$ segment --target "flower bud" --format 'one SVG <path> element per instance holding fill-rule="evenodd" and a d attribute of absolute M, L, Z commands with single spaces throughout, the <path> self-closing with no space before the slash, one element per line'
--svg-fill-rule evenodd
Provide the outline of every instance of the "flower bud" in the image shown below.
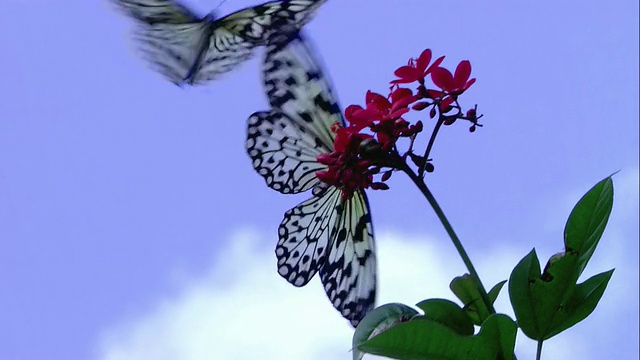
<path fill-rule="evenodd" d="M 466 117 L 471 120 L 476 119 L 477 114 L 476 113 L 476 109 L 474 108 L 470 109 L 469 109 L 466 114 Z"/>
<path fill-rule="evenodd" d="M 434 165 L 430 162 L 428 162 L 425 167 L 425 171 L 429 173 L 432 173 L 435 169 Z"/>
<path fill-rule="evenodd" d="M 428 107 L 431 104 L 425 101 L 423 102 L 419 102 L 413 105 L 412 108 L 412 109 L 417 111 L 421 111 Z"/>
<path fill-rule="evenodd" d="M 389 188 L 389 186 L 387 184 L 379 182 L 377 182 L 371 184 L 371 188 L 375 190 L 388 190 Z"/>

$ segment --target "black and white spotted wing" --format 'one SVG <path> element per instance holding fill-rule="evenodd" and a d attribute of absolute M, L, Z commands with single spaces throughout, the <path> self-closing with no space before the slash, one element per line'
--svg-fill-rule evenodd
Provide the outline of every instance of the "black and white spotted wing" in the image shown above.
<path fill-rule="evenodd" d="M 195 23 L 201 21 L 199 17 L 186 7 L 175 1 L 171 0 L 113 0 L 123 11 L 136 20 L 147 25 L 164 24 L 180 24 Z"/>
<path fill-rule="evenodd" d="M 303 192 L 315 186 L 319 183 L 315 171 L 326 170 L 326 166 L 317 162 L 317 155 L 331 152 L 332 147 L 316 140 L 316 136 L 303 126 L 301 126 L 286 115 L 280 112 L 260 112 L 252 114 L 248 121 L 247 150 L 249 155 L 252 159 L 254 167 L 259 174 L 263 176 L 269 187 L 284 194 Z"/>
<path fill-rule="evenodd" d="M 332 93 L 330 85 L 322 74 L 318 60 L 314 58 L 313 53 L 303 40 L 295 39 L 285 44 L 272 43 L 268 46 L 263 68 L 264 84 L 273 112 L 255 112 L 249 119 L 248 127 L 247 150 L 257 172 L 264 177 L 268 186 L 282 193 L 296 193 L 308 190 L 319 182 L 314 173 L 327 167 L 316 161 L 317 155 L 329 153 L 333 150 L 334 135 L 331 131 L 331 126 L 337 122 L 344 126 L 344 121 L 339 106 Z"/>
<path fill-rule="evenodd" d="M 286 212 L 279 229 L 279 239 L 276 249 L 279 274 L 296 286 L 304 286 L 319 271 L 324 290 L 335 308 L 355 327 L 364 316 L 374 308 L 376 289 L 376 263 L 373 231 L 367 198 L 363 191 L 357 191 L 351 199 L 341 203 L 341 189 L 331 187 L 319 196 L 315 196 Z"/>
<path fill-rule="evenodd" d="M 283 193 L 296 193 L 313 188 L 313 196 L 285 213 L 284 219 L 279 227 L 279 239 L 276 249 L 279 274 L 296 286 L 305 286 L 318 271 L 327 295 L 336 309 L 355 326 L 374 307 L 376 287 L 376 265 L 373 231 L 367 198 L 363 191 L 356 191 L 352 198 L 342 202 L 340 189 L 326 185 L 317 179 L 314 172 L 327 168 L 316 161 L 317 155 L 333 152 L 334 135 L 330 129 L 335 122 L 344 123 L 338 104 L 331 92 L 331 88 L 320 70 L 319 64 L 303 39 L 299 35 L 286 44 L 270 44 L 263 68 L 265 84 L 272 111 L 254 113 L 248 120 L 247 150 L 258 173 L 264 177 L 268 186 Z"/>
<path fill-rule="evenodd" d="M 252 51 L 255 46 L 264 45 L 271 34 L 281 31 L 294 31 L 299 29 L 310 20 L 314 12 L 325 0 L 284 0 L 267 2 L 261 5 L 241 10 L 219 19 L 210 14 L 203 18 L 199 17 L 184 6 L 173 0 L 111 0 L 137 22 L 136 39 L 140 50 L 153 67 L 173 83 L 201 84 L 216 78 L 221 74 L 229 71 L 252 56 Z"/>
<path fill-rule="evenodd" d="M 376 267 L 373 229 L 368 201 L 365 192 L 361 190 L 354 193 L 353 197 L 337 206 L 335 210 L 338 215 L 338 222 L 331 232 L 331 245 L 328 252 L 328 257 L 319 272 L 326 293 L 336 309 L 340 310 L 343 316 L 351 321 L 354 327 L 374 307 L 376 291 Z M 338 198 L 340 194 L 330 194 L 331 198 Z M 333 190 L 337 193 L 341 192 Z"/>

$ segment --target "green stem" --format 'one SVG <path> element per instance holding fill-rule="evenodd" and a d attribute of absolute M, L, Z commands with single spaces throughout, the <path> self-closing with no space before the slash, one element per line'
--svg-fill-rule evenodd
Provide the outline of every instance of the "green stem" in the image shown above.
<path fill-rule="evenodd" d="M 428 145 L 423 156 L 424 162 L 419 168 L 418 171 L 418 175 L 421 179 L 423 177 L 425 169 L 427 164 L 428 156 L 429 156 L 435 141 L 435 139 L 444 121 L 440 118 L 435 126 L 431 136 L 429 140 Z"/>
<path fill-rule="evenodd" d="M 403 162 L 400 166 L 400 169 L 406 173 L 417 186 L 430 204 L 450 237 L 455 247 L 462 259 L 470 275 L 478 287 L 480 294 L 485 305 L 491 314 L 495 314 L 495 310 L 483 285 L 471 261 L 460 240 L 455 233 L 451 225 L 433 195 L 428 188 L 421 177 L 420 177 L 411 170 L 407 164 Z"/>
<path fill-rule="evenodd" d="M 542 349 L 543 341 L 539 339 L 537 347 L 536 360 L 540 360 L 541 358 Z"/>

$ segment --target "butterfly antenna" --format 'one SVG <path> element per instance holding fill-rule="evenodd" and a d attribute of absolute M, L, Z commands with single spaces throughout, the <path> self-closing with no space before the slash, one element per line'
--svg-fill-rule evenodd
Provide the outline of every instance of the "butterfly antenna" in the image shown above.
<path fill-rule="evenodd" d="M 226 1 L 227 0 L 222 0 L 211 12 L 211 13 L 215 13 Z"/>
<path fill-rule="evenodd" d="M 227 0 L 222 0 L 214 9 L 209 12 L 205 18 L 210 21 L 214 21 L 217 17 L 216 16 L 217 11 L 226 1 Z"/>

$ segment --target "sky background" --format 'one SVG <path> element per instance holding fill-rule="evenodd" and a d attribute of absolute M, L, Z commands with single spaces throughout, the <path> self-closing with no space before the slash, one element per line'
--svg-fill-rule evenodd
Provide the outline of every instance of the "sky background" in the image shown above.
<path fill-rule="evenodd" d="M 152 71 L 137 54 L 131 36 L 132 22 L 114 10 L 107 0 L 5 0 L 0 15 L 0 178 L 0 359 L 216 359 L 349 358 L 352 330 L 328 302 L 317 278 L 303 288 L 294 288 L 277 274 L 274 250 L 282 214 L 309 195 L 284 196 L 267 188 L 244 151 L 246 119 L 254 111 L 267 109 L 259 72 L 262 50 L 250 61 L 208 86 L 180 89 Z M 465 124 L 444 128 L 432 153 L 437 170 L 426 180 L 470 253 L 487 287 L 509 277 L 510 269 L 535 246 L 543 265 L 550 256 L 563 250 L 562 229 L 572 207 L 592 185 L 614 172 L 615 200 L 609 226 L 583 277 L 617 268 L 598 308 L 586 321 L 545 343 L 544 359 L 638 358 L 638 97 L 638 4 L 637 0 L 512 2 L 328 0 L 306 28 L 332 80 L 342 105 L 362 104 L 367 89 L 385 93 L 394 70 L 429 47 L 452 69 L 460 60 L 470 59 L 477 81 L 461 100 L 468 108 L 477 103 L 484 127 L 470 135 Z M 389 182 L 391 191 L 369 192 L 377 243 L 380 278 L 378 303 L 401 302 L 412 305 L 428 297 L 453 298 L 446 285 L 465 271 L 437 218 L 405 176 L 396 173 Z M 520 335 L 517 350 L 519 359 L 534 358 L 535 343 Z M 218 8 L 222 15 L 257 2 L 228 0 Z M 221 3 L 217 0 L 193 0 L 187 3 L 203 14 Z M 498 301 L 498 311 L 512 313 L 505 290 Z"/>

